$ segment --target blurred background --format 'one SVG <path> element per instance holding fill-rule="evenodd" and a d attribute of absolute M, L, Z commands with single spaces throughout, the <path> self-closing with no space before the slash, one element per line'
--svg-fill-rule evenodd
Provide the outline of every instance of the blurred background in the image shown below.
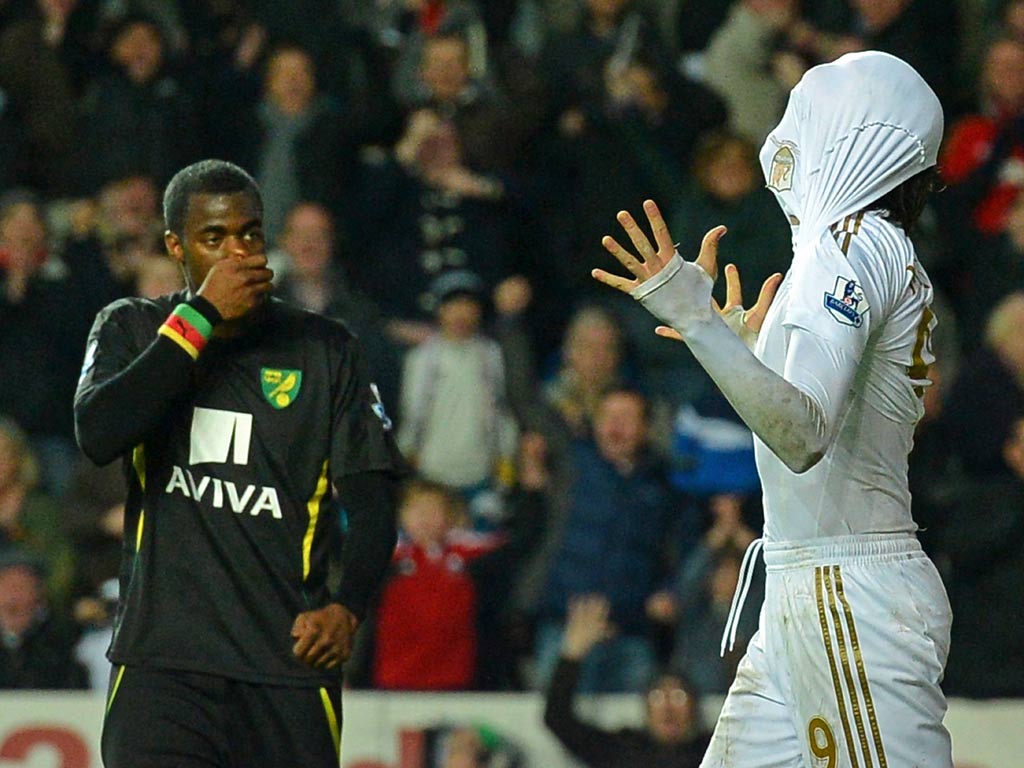
<path fill-rule="evenodd" d="M 261 184 L 278 295 L 343 320 L 360 336 L 401 446 L 418 472 L 404 494 L 394 565 L 347 669 L 346 766 L 569 765 L 569 752 L 588 765 L 615 764 L 587 752 L 601 727 L 636 726 L 604 735 L 668 752 L 674 766 L 689 766 L 754 628 L 763 574 L 757 571 L 735 649 L 720 659 L 717 650 L 746 546 L 760 531 L 759 489 L 749 433 L 682 345 L 654 336 L 652 317 L 588 277 L 592 267 L 617 267 L 598 242 L 616 230 L 615 213 L 657 199 L 684 254 L 695 254 L 704 231 L 721 222 L 730 227 L 720 257 L 739 266 L 748 297 L 791 258 L 789 226 L 764 184 L 756 153 L 805 69 L 853 50 L 879 49 L 909 60 L 933 87 L 946 108 L 943 183 L 913 238 L 936 291 L 935 363 L 909 466 L 921 540 L 946 580 L 955 616 L 946 688 L 973 766 L 1015 765 L 979 756 L 1023 724 L 1024 642 L 1024 79 L 1024 0 L 193 0 L 0 0 L 0 690 L 0 765 L 22 765 L 33 739 L 52 745 L 67 766 L 94 764 L 122 533 L 122 467 L 95 468 L 80 456 L 73 440 L 71 403 L 89 328 L 98 309 L 123 295 L 155 296 L 182 288 L 180 273 L 163 253 L 160 196 L 169 177 L 191 161 L 216 156 L 242 164 Z M 32 689 L 89 691 L 37 711 L 64 724 L 42 739 Z M 583 719 L 572 707 L 575 694 L 612 694 L 593 698 Z M 85 752 L 62 740 L 78 728 Z"/>

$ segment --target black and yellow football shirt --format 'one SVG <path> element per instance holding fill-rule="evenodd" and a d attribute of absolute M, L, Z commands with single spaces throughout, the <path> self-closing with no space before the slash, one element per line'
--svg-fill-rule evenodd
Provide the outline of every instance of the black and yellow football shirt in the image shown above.
<path fill-rule="evenodd" d="M 332 503 L 332 485 L 353 474 L 370 471 L 400 472 L 401 461 L 390 433 L 391 423 L 363 366 L 357 340 L 339 323 L 271 298 L 254 328 L 234 339 L 213 338 L 194 363 L 184 353 L 162 352 L 175 360 L 166 373 L 188 378 L 176 385 L 171 402 L 154 412 L 136 385 L 116 420 L 107 414 L 102 426 L 78 426 L 94 433 L 106 428 L 123 440 L 133 418 L 146 425 L 137 445 L 122 453 L 129 482 L 119 611 L 109 656 L 114 663 L 201 672 L 257 683 L 315 685 L 338 681 L 338 671 L 312 670 L 293 657 L 290 630 L 297 613 L 327 604 L 328 528 L 338 524 L 337 508 Z M 125 298 L 104 309 L 93 324 L 75 411 L 109 380 L 147 362 L 145 353 L 158 345 L 174 345 L 156 334 L 175 306 L 190 297 L 183 293 L 153 300 Z M 103 446 L 103 435 L 90 434 L 91 444 Z"/>

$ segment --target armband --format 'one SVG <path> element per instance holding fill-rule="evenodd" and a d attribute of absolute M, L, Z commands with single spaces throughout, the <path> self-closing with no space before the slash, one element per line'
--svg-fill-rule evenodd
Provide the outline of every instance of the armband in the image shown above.
<path fill-rule="evenodd" d="M 177 306 L 159 329 L 158 333 L 172 340 L 188 353 L 195 361 L 213 333 L 213 326 L 200 312 L 187 304 L 183 303 Z"/>

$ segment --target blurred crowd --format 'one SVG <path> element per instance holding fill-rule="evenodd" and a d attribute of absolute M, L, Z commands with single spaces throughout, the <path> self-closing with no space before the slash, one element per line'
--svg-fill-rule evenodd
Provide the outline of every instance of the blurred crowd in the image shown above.
<path fill-rule="evenodd" d="M 749 293 L 790 261 L 790 228 L 764 183 L 756 153 L 806 68 L 869 47 L 897 54 L 916 67 L 944 101 L 947 124 L 940 169 L 944 184 L 913 237 L 938 293 L 934 364 L 909 473 L 922 541 L 946 578 L 956 618 L 946 688 L 951 695 L 1024 697 L 1024 233 L 1024 0 L 305 0 L 0 0 L 0 677 L 0 688 L 106 688 L 105 651 L 117 598 L 124 484 L 121 466 L 95 467 L 78 455 L 70 406 L 95 312 L 119 296 L 157 296 L 182 288 L 181 275 L 163 252 L 160 195 L 171 174 L 194 160 L 217 156 L 241 164 L 261 183 L 277 295 L 344 321 L 361 337 L 399 443 L 416 472 L 400 503 L 401 537 L 388 578 L 346 673 L 349 685 L 394 690 L 515 690 L 552 688 L 548 725 L 562 727 L 568 745 L 597 738 L 564 719 L 568 692 L 645 691 L 662 703 L 724 691 L 757 621 L 758 572 L 734 649 L 719 658 L 719 643 L 746 550 L 761 524 L 751 436 L 681 344 L 655 336 L 647 314 L 589 278 L 591 268 L 616 266 L 599 245 L 621 208 L 636 211 L 647 196 L 659 201 L 682 252 L 694 253 L 705 230 L 724 222 L 723 259 L 738 265 Z M 677 676 L 658 689 L 664 669 Z"/>

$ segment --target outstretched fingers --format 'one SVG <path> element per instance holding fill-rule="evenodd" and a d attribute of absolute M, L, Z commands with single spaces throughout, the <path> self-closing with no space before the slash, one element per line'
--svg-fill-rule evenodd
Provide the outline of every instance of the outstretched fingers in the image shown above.
<path fill-rule="evenodd" d="M 645 279 L 647 275 L 644 264 L 638 260 L 635 256 L 624 248 L 611 236 L 604 236 L 601 242 L 604 248 L 634 275 L 640 279 Z"/>
<path fill-rule="evenodd" d="M 678 331 L 668 326 L 660 325 L 655 328 L 656 335 L 677 341 L 683 342 L 685 341 L 682 335 Z"/>
<path fill-rule="evenodd" d="M 618 290 L 629 293 L 640 283 L 636 280 L 630 280 L 607 272 L 601 269 L 594 269 L 591 273 L 592 277 L 602 283 Z"/>
<path fill-rule="evenodd" d="M 676 250 L 673 242 L 666 223 L 658 207 L 654 201 L 649 199 L 644 202 L 643 206 L 656 241 L 658 252 L 666 262 Z"/>
<path fill-rule="evenodd" d="M 646 262 L 654 261 L 654 267 L 659 266 L 656 257 L 655 251 L 646 235 L 640 228 L 633 217 L 628 211 L 622 210 L 617 215 L 617 220 L 626 232 L 641 258 Z"/>
<path fill-rule="evenodd" d="M 780 273 L 775 273 L 765 280 L 756 303 L 745 315 L 744 320 L 747 328 L 758 334 L 784 276 Z"/>
<path fill-rule="evenodd" d="M 703 239 L 699 255 L 695 263 L 703 269 L 713 280 L 717 278 L 718 269 L 717 264 L 718 246 L 721 239 L 726 233 L 727 229 L 724 225 L 719 225 L 706 233 Z"/>
<path fill-rule="evenodd" d="M 726 297 L 725 304 L 721 311 L 723 312 L 728 311 L 737 306 L 743 307 L 741 282 L 738 268 L 733 264 L 727 264 L 724 270 L 726 281 Z"/>

